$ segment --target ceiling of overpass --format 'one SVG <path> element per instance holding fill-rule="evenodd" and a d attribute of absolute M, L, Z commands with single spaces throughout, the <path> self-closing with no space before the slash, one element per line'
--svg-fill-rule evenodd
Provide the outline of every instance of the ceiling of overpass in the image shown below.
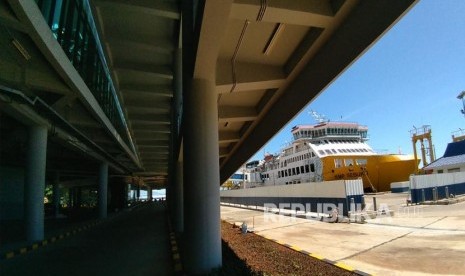
<path fill-rule="evenodd" d="M 218 120 L 221 181 L 225 180 L 310 101 L 314 98 L 390 27 L 416 1 L 412 0 L 389 0 L 369 1 L 347 0 L 318 0 L 298 1 L 276 0 L 225 0 L 221 1 L 198 1 L 198 31 L 194 35 L 198 45 L 190 45 L 194 50 L 193 78 L 215 76 L 218 96 Z M 21 91 L 31 98 L 38 96 L 74 128 L 73 133 L 82 133 L 94 144 L 98 152 L 104 151 L 113 157 L 113 161 L 140 176 L 150 176 L 154 185 L 166 185 L 171 151 L 174 106 L 175 52 L 180 46 L 181 4 L 192 5 L 192 1 L 136 0 L 89 0 L 110 71 L 134 142 L 136 153 L 134 157 L 104 124 L 99 111 L 81 96 L 76 84 L 66 74 L 66 68 L 53 51 L 47 48 L 40 35 L 33 23 L 22 10 L 26 3 L 9 0 L 0 2 L 0 47 L 0 83 Z M 25 60 L 11 43 L 15 39 L 29 52 L 32 58 Z M 189 58 L 189 49 L 183 49 L 183 58 Z"/>
<path fill-rule="evenodd" d="M 159 175 L 166 176 L 168 172 L 169 153 L 171 136 L 171 118 L 173 99 L 173 72 L 174 52 L 178 45 L 180 14 L 176 1 L 112 1 L 98 0 L 92 2 L 99 26 L 100 36 L 105 45 L 108 63 L 113 72 L 114 76 L 132 132 L 136 148 L 144 170 L 143 175 Z"/>

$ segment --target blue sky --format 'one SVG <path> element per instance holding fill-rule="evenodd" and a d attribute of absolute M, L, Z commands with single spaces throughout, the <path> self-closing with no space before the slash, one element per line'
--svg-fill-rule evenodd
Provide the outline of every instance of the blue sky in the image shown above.
<path fill-rule="evenodd" d="M 447 145 L 451 140 L 451 132 L 465 128 L 465 118 L 460 112 L 463 103 L 455 97 L 465 89 L 465 0 L 422 0 L 416 5 L 366 52 L 321 93 L 319 97 L 311 102 L 252 158 L 261 160 L 264 152 L 277 153 L 286 141 L 291 141 L 290 129 L 293 125 L 315 123 L 308 111 L 315 110 L 333 121 L 341 120 L 361 123 L 369 127 L 369 143 L 373 149 L 386 153 L 398 153 L 400 148 L 402 153 L 411 154 L 413 150 L 409 130 L 424 125 L 431 125 L 434 145 L 437 157 L 442 156 Z"/>

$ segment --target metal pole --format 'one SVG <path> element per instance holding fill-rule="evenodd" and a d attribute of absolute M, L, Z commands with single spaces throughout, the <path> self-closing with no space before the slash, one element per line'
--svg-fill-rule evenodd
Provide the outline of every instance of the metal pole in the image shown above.
<path fill-rule="evenodd" d="M 373 202 L 374 210 L 376 213 L 377 209 L 377 206 L 376 197 L 373 197 Z"/>

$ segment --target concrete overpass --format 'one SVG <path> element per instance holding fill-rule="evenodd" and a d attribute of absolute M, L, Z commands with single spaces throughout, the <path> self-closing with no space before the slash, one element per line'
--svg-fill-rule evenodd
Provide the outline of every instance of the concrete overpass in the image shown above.
<path fill-rule="evenodd" d="M 11 218 L 24 218 L 29 241 L 43 239 L 43 201 L 45 184 L 53 183 L 57 194 L 59 185 L 66 186 L 79 196 L 81 187 L 98 190 L 99 217 L 104 218 L 107 212 L 109 183 L 112 204 L 124 206 L 128 183 L 134 190 L 143 186 L 149 189 L 167 188 L 169 207 L 175 229 L 186 237 L 186 268 L 192 272 L 204 272 L 221 265 L 221 252 L 219 214 L 219 185 L 224 181 L 309 102 L 313 99 L 394 24 L 416 2 L 401 0 L 359 1 L 339 0 L 286 1 L 282 0 L 167 1 L 125 0 L 53 1 L 37 0 L 7 0 L 0 3 L 0 138 L 1 191 L 17 197 L 2 200 L 2 213 L 9 209 Z M 24 182 L 24 190 L 17 184 Z"/>

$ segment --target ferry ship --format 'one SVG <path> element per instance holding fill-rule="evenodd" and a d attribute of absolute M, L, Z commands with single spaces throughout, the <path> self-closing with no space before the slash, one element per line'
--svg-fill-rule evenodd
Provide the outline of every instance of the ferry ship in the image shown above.
<path fill-rule="evenodd" d="M 413 155 L 393 154 L 378 154 L 366 143 L 367 139 L 368 127 L 356 123 L 346 122 L 339 122 L 321 121 L 312 125 L 299 125 L 292 128 L 293 142 L 282 149 L 281 153 L 276 155 L 266 154 L 264 160 L 248 162 L 236 175 L 242 175 L 242 184 L 248 188 L 272 185 L 285 185 L 301 183 L 326 181 L 344 179 L 355 179 L 362 178 L 365 192 L 375 192 L 388 191 L 392 182 L 407 181 L 418 166 L 418 161 L 415 161 Z"/>

